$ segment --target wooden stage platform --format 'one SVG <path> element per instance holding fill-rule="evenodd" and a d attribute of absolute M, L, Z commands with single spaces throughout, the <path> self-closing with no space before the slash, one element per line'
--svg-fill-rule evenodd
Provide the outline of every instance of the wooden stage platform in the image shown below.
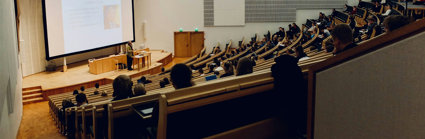
<path fill-rule="evenodd" d="M 44 99 L 46 100 L 47 96 L 60 93 L 67 92 L 80 88 L 81 86 L 85 86 L 86 88 L 93 87 L 95 83 L 99 83 L 101 85 L 111 83 L 117 76 L 125 74 L 131 77 L 137 77 L 148 74 L 153 74 L 161 72 L 161 68 L 166 65 L 172 61 L 172 53 L 164 52 L 157 50 L 151 50 L 152 64 L 148 69 L 145 65 L 140 71 L 136 69 L 132 71 L 128 71 L 127 69 L 120 69 L 122 70 L 108 72 L 96 75 L 89 73 L 88 61 L 83 61 L 71 64 L 67 64 L 68 68 L 67 72 L 61 72 L 61 68 L 54 72 L 43 72 L 31 75 L 23 78 L 23 90 L 27 89 L 41 87 Z"/>

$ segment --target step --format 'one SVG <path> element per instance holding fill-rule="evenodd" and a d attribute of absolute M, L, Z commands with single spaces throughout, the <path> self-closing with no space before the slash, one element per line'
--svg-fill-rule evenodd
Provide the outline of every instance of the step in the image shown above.
<path fill-rule="evenodd" d="M 41 89 L 41 86 L 35 86 L 33 87 L 28 87 L 21 89 L 24 91 L 36 89 Z"/>
<path fill-rule="evenodd" d="M 42 97 L 42 93 L 34 93 L 32 94 L 23 94 L 23 100 L 32 99 L 33 98 Z"/>
<path fill-rule="evenodd" d="M 21 93 L 24 95 L 33 94 L 37 93 L 41 93 L 42 92 L 41 88 L 37 88 L 37 89 L 26 90 Z"/>
<path fill-rule="evenodd" d="M 38 98 L 26 99 L 28 100 L 23 100 L 23 104 L 25 105 L 26 104 L 34 103 L 43 101 L 45 100 L 41 97 L 36 97 Z"/>

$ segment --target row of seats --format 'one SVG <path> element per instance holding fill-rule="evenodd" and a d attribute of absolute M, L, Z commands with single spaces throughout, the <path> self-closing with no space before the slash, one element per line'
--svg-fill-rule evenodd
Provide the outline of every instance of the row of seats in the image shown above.
<path fill-rule="evenodd" d="M 173 137 L 177 137 L 182 133 L 166 132 L 168 126 L 172 127 L 179 124 L 171 124 L 167 122 L 167 117 L 181 118 L 182 117 L 172 115 L 179 112 L 188 111 L 201 107 L 256 94 L 269 93 L 273 88 L 273 79 L 270 75 L 270 68 L 274 63 L 274 59 L 263 59 L 269 55 L 295 55 L 287 52 L 300 45 L 310 58 L 306 60 L 300 60 L 297 64 L 305 69 L 310 65 L 330 58 L 332 54 L 325 51 L 311 51 L 307 49 L 317 38 L 319 32 L 318 29 L 312 38 L 301 44 L 301 38 L 306 27 L 303 26 L 297 39 L 293 41 L 291 45 L 284 48 L 275 53 L 279 47 L 277 44 L 267 51 L 262 51 L 267 47 L 265 46 L 255 52 L 259 59 L 253 69 L 254 73 L 249 75 L 234 77 L 235 76 L 209 82 L 205 81 L 199 72 L 194 72 L 192 76 L 195 82 L 195 86 L 183 89 L 175 90 L 169 85 L 163 88 L 158 85 L 161 80 L 170 76 L 166 69 L 160 74 L 144 76 L 153 82 L 146 85 L 147 95 L 135 97 L 123 100 L 110 102 L 105 102 L 105 100 L 111 99 L 112 85 L 102 85 L 98 90 L 107 92 L 107 97 L 89 95 L 88 99 L 90 103 L 87 106 L 67 108 L 65 111 L 61 111 L 62 107 L 61 100 L 64 98 L 72 98 L 72 92 L 48 97 L 52 116 L 60 127 L 62 132 L 73 131 L 71 133 L 81 137 L 89 137 L 93 138 L 104 137 L 113 138 L 116 127 L 121 127 L 115 121 L 131 122 L 132 120 L 137 121 L 135 126 L 146 124 L 140 127 L 156 127 L 144 130 L 148 135 L 160 138 L 164 138 L 169 134 Z M 208 72 L 208 66 L 201 67 L 212 63 L 214 59 L 222 57 L 230 49 L 231 41 L 223 51 L 214 55 L 202 54 L 187 61 L 186 65 L 198 68 L 205 72 Z M 249 48 L 232 57 L 227 60 L 235 60 L 245 56 L 253 56 Z M 153 108 L 152 114 L 148 115 L 139 114 L 142 118 L 134 116 L 134 113 L 140 113 L 139 106 L 147 108 Z M 84 92 L 90 92 L 96 89 L 90 88 Z M 205 75 L 206 77 L 215 73 L 209 73 Z M 209 135 L 206 133 L 198 135 L 201 136 Z M 137 83 L 137 78 L 132 81 Z M 182 114 L 186 116 L 189 114 Z"/>

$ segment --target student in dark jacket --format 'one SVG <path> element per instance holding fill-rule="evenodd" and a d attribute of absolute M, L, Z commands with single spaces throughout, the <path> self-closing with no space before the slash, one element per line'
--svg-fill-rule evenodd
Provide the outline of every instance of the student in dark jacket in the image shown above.
<path fill-rule="evenodd" d="M 128 75 L 121 75 L 117 77 L 116 77 L 113 82 L 113 101 L 125 99 L 131 97 L 132 93 L 133 95 L 132 89 L 133 83 Z"/>
<path fill-rule="evenodd" d="M 340 24 L 336 25 L 331 34 L 332 35 L 334 48 L 333 53 L 336 55 L 344 51 L 348 50 L 357 46 L 357 44 L 353 43 L 353 37 L 352 30 L 348 25 L 344 24 Z"/>
<path fill-rule="evenodd" d="M 221 75 L 220 78 L 222 78 L 234 75 L 234 70 L 233 63 L 230 61 L 229 61 L 225 63 L 223 67 L 223 68 L 225 72 L 225 74 Z"/>

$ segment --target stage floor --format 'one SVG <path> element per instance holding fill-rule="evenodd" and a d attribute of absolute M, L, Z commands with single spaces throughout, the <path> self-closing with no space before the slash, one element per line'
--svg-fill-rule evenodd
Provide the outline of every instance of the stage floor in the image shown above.
<path fill-rule="evenodd" d="M 139 71 L 136 69 L 132 71 L 129 71 L 125 69 L 114 71 L 109 72 L 96 75 L 89 73 L 88 61 L 81 61 L 81 62 L 70 64 L 69 63 L 67 72 L 61 72 L 62 68 L 54 72 L 42 72 L 27 76 L 23 78 L 23 88 L 33 87 L 37 86 L 41 86 L 44 91 L 49 89 L 78 84 L 80 83 L 89 82 L 95 80 L 104 79 L 102 78 L 112 79 L 112 80 L 118 76 L 123 74 L 128 75 L 132 75 L 149 69 L 145 66 Z M 149 68 L 162 65 L 162 63 L 156 62 L 172 54 L 171 53 L 158 51 L 156 50 L 151 50 L 152 64 Z"/>

